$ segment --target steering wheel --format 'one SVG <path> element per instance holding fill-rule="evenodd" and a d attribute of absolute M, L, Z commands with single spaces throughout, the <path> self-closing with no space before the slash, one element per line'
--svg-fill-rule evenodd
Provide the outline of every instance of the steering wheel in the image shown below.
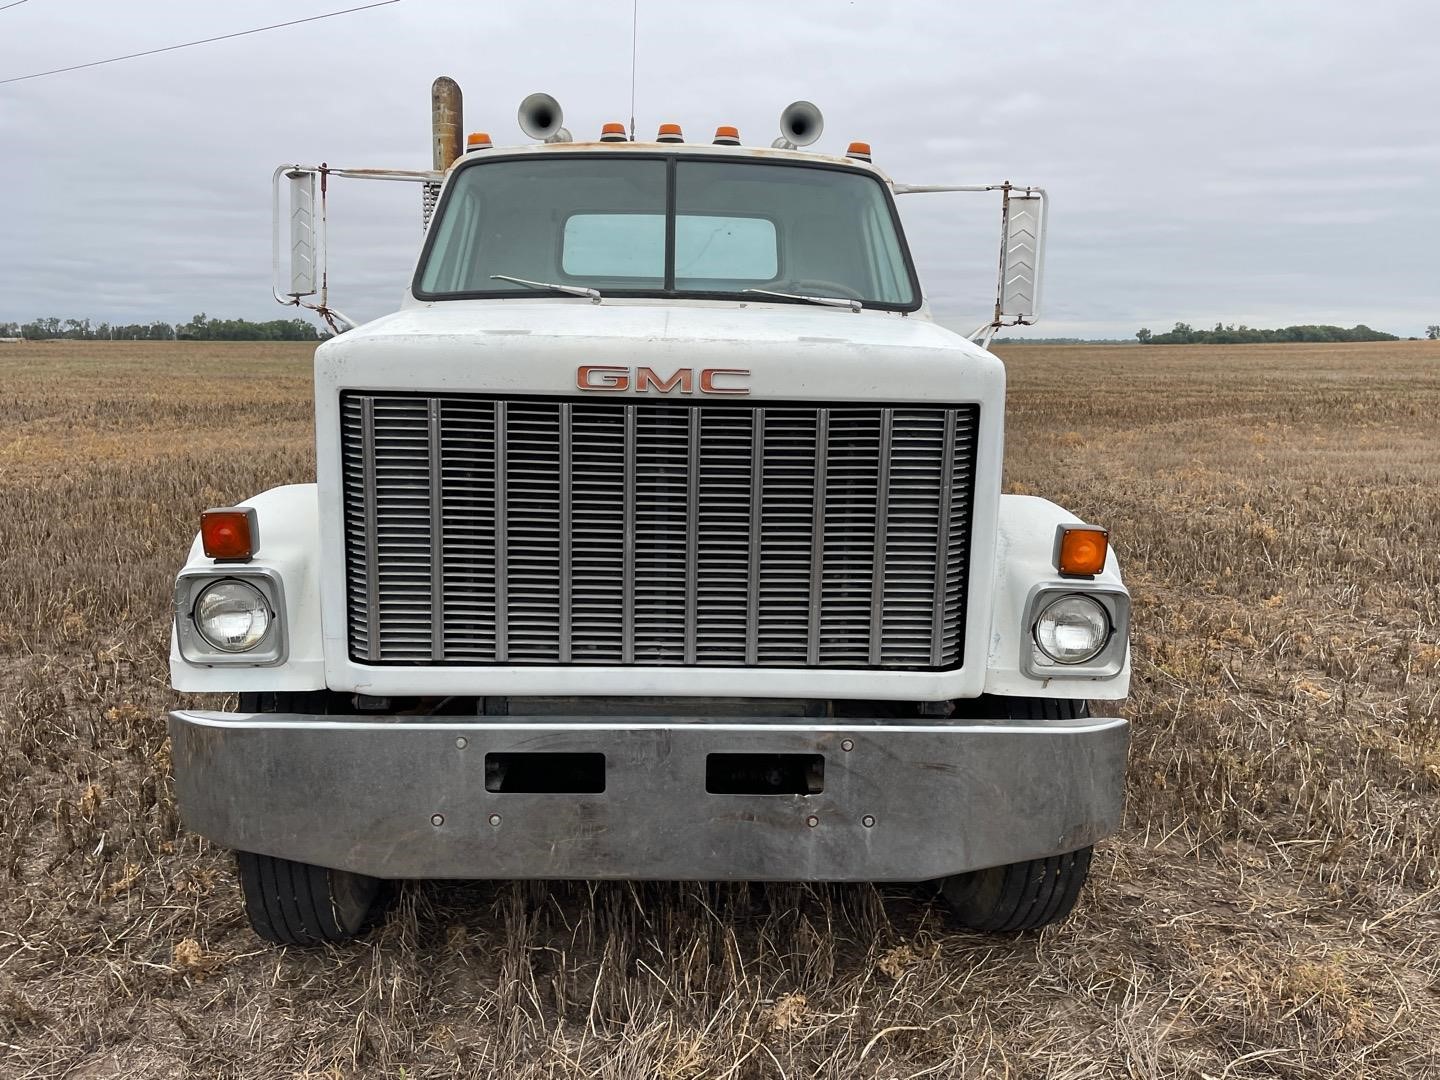
<path fill-rule="evenodd" d="M 794 292 L 800 294 L 842 297 L 862 301 L 866 298 L 858 291 L 842 283 L 821 279 L 806 279 L 802 278 L 789 280 L 779 284 L 776 291 Z"/>

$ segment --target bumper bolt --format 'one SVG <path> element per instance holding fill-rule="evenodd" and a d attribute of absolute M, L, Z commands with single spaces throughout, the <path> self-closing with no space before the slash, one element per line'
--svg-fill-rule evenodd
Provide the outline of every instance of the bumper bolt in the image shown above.
<path fill-rule="evenodd" d="M 437 813 L 432 815 L 431 820 L 432 826 L 439 827 L 443 826 L 445 820 L 442 814 Z"/>
<path fill-rule="evenodd" d="M 455 746 L 459 749 L 465 749 L 468 744 L 467 738 L 463 736 L 458 736 L 455 741 Z"/>
<path fill-rule="evenodd" d="M 864 815 L 862 818 L 862 825 L 866 828 L 873 828 L 876 822 L 874 815 Z"/>
<path fill-rule="evenodd" d="M 498 827 L 501 823 L 502 819 L 500 814 L 491 814 L 488 819 L 488 823 L 493 827 Z"/>
<path fill-rule="evenodd" d="M 848 738 L 841 741 L 841 749 L 846 752 L 852 751 L 854 747 L 854 741 Z"/>
<path fill-rule="evenodd" d="M 813 828 L 818 826 L 819 822 L 818 816 L 812 814 L 806 817 L 806 826 Z"/>

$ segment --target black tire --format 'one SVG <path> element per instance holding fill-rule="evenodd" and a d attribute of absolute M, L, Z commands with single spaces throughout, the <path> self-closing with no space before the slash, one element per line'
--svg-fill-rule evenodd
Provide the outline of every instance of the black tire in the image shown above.
<path fill-rule="evenodd" d="M 1070 914 L 1087 876 L 1093 848 L 1086 848 L 1056 856 L 981 870 L 944 879 L 941 886 L 942 896 L 960 925 L 984 933 L 1011 933 L 1034 929 L 1061 921 Z"/>
<path fill-rule="evenodd" d="M 236 851 L 237 867 L 249 923 L 260 938 L 281 945 L 310 946 L 348 941 L 367 928 L 382 884 L 378 879 L 266 855 Z"/>
<path fill-rule="evenodd" d="M 280 945 L 310 946 L 347 941 L 368 928 L 384 905 L 383 883 L 379 879 L 261 854 L 236 851 L 237 867 L 249 922 L 259 937 Z M 322 715 L 330 711 L 331 695 L 326 691 L 295 692 L 275 691 L 239 693 L 238 711 L 258 713 L 295 712 Z"/>
<path fill-rule="evenodd" d="M 963 926 L 986 933 L 1011 933 L 1034 929 L 1061 921 L 1071 913 L 1088 873 L 1094 847 L 1087 847 L 1060 855 L 980 870 L 943 879 L 940 892 L 957 920 Z M 1089 716 L 1088 703 L 1082 700 L 1058 699 L 995 698 L 1011 719 L 1057 720 Z"/>

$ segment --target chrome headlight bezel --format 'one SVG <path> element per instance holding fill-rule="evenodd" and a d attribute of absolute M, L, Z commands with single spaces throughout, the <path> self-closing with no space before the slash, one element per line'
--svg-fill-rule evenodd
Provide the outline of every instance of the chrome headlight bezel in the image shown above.
<path fill-rule="evenodd" d="M 203 568 L 182 571 L 176 581 L 174 596 L 174 623 L 180 655 L 188 663 L 207 666 L 274 666 L 286 662 L 288 646 L 285 625 L 285 608 L 283 586 L 279 573 L 271 568 L 222 564 L 213 569 Z M 242 652 L 228 651 L 217 648 L 207 641 L 196 625 L 194 616 L 199 597 L 209 587 L 226 580 L 237 581 L 256 589 L 269 607 L 271 618 L 266 631 L 255 648 Z"/>
<path fill-rule="evenodd" d="M 1025 629 L 1021 645 L 1021 665 L 1026 675 L 1042 679 L 1065 678 L 1103 679 L 1115 677 L 1123 672 L 1128 654 L 1130 611 L 1130 597 L 1124 590 L 1106 586 L 1088 587 L 1073 580 L 1042 582 L 1031 588 L 1025 607 Z M 1065 663 L 1052 659 L 1038 646 L 1036 634 L 1037 623 L 1042 613 L 1053 603 L 1068 596 L 1082 596 L 1099 604 L 1109 617 L 1110 633 L 1105 644 L 1096 655 L 1081 663 Z"/>

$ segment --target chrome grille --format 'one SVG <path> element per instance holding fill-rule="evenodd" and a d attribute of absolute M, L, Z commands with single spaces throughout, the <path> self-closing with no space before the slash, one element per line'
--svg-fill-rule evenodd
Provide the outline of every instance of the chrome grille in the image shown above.
<path fill-rule="evenodd" d="M 349 641 L 352 659 L 366 664 L 606 664 L 948 669 L 962 662 L 978 406 L 754 405 L 426 396 L 348 392 L 340 399 Z"/>

